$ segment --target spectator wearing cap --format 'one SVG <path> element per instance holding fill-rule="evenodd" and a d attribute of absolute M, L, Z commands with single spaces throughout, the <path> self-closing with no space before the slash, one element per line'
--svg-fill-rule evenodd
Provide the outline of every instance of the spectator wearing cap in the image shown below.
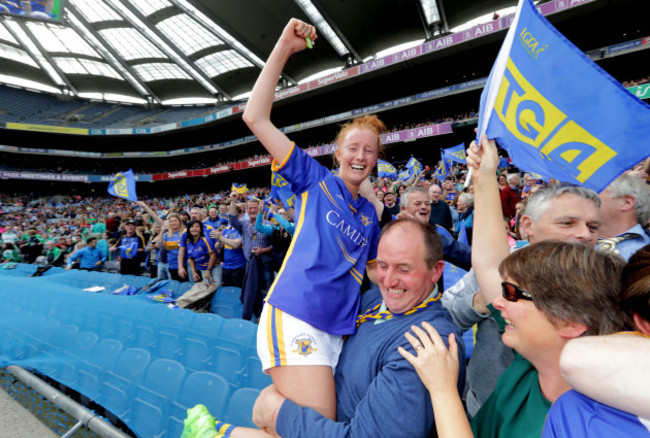
<path fill-rule="evenodd" d="M 393 191 L 387 191 L 384 196 L 384 204 L 387 211 L 392 215 L 396 216 L 400 211 L 400 207 L 397 203 L 397 197 Z"/>

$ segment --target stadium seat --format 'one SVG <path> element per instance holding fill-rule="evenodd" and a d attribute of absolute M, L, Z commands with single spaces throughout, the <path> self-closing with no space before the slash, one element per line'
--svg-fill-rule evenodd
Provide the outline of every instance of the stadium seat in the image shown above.
<path fill-rule="evenodd" d="M 234 388 L 238 388 L 240 385 L 242 367 L 242 357 L 239 351 L 235 351 L 220 347 L 213 348 L 212 365 L 211 370 L 226 379 Z"/>
<path fill-rule="evenodd" d="M 234 344 L 247 349 L 256 346 L 257 325 L 249 321 L 238 319 L 227 319 L 223 323 L 219 338 L 226 343 L 231 345 Z"/>
<path fill-rule="evenodd" d="M 183 342 L 183 355 L 182 355 L 185 366 L 195 371 L 203 371 L 209 366 L 208 362 L 210 358 L 210 348 L 206 342 L 202 340 L 193 338 L 186 338 Z"/>
<path fill-rule="evenodd" d="M 273 383 L 269 375 L 263 372 L 261 362 L 257 356 L 250 356 L 247 360 L 245 372 L 245 377 L 243 382 L 243 386 L 248 387 L 262 389 Z"/>
<path fill-rule="evenodd" d="M 223 287 L 219 288 L 212 298 L 211 305 L 212 313 L 219 315 L 225 318 L 241 318 L 242 314 L 243 306 L 240 300 L 241 289 L 237 287 L 232 287 Z"/>
<path fill-rule="evenodd" d="M 199 404 L 205 405 L 213 416 L 219 419 L 223 417 L 230 393 L 230 389 L 228 384 L 224 378 L 216 374 L 209 372 L 193 372 L 185 381 L 177 405 L 181 407 L 185 410 Z"/>
<path fill-rule="evenodd" d="M 241 388 L 234 393 L 228 405 L 227 413 L 224 417 L 224 421 L 228 423 L 244 427 L 256 427 L 252 421 L 252 412 L 254 404 L 260 392 L 259 390 L 251 388 Z"/>

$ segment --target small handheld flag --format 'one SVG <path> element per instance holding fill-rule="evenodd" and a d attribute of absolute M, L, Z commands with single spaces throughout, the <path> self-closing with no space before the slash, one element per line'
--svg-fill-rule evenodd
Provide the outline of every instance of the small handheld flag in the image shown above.
<path fill-rule="evenodd" d="M 244 194 L 248 189 L 246 184 L 232 183 L 231 190 L 231 191 L 235 191 L 240 194 Z"/>
<path fill-rule="evenodd" d="M 130 169 L 126 172 L 121 172 L 116 174 L 114 178 L 110 183 L 107 190 L 111 195 L 133 201 L 137 201 L 136 187 L 135 186 L 136 181 L 132 170 Z"/>
<path fill-rule="evenodd" d="M 312 49 L 313 47 L 313 43 L 310 37 L 305 37 L 305 40 L 307 48 Z"/>

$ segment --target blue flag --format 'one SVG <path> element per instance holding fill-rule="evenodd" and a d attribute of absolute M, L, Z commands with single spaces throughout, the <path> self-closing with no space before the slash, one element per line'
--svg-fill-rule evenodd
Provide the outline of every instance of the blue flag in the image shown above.
<path fill-rule="evenodd" d="M 442 159 L 439 165 L 434 172 L 434 177 L 441 182 L 444 181 L 448 174 L 448 169 L 447 165 L 446 160 Z"/>
<path fill-rule="evenodd" d="M 231 190 L 231 191 L 235 191 L 240 194 L 244 194 L 248 189 L 246 184 L 232 183 Z"/>
<path fill-rule="evenodd" d="M 619 175 L 650 155 L 650 148 L 643 146 L 650 136 L 650 106 L 637 98 L 587 57 L 554 28 L 536 9 L 531 0 L 520 0 L 515 18 L 505 39 L 481 96 L 479 119 L 478 138 L 485 134 L 507 150 L 513 162 L 519 167 L 568 182 L 576 183 L 600 192 Z"/>
<path fill-rule="evenodd" d="M 268 195 L 273 199 L 277 199 L 281 201 L 286 209 L 292 208 L 295 203 L 295 196 L 292 190 L 289 182 L 279 174 L 275 172 L 272 172 L 271 187 L 271 193 Z"/>
<path fill-rule="evenodd" d="M 407 169 L 410 169 L 410 176 L 414 176 L 413 175 L 417 176 L 421 173 L 422 169 L 422 165 L 415 157 L 411 157 L 406 166 Z"/>
<path fill-rule="evenodd" d="M 458 145 L 450 148 L 442 149 L 441 152 L 441 156 L 444 156 L 448 160 L 456 162 L 462 164 L 466 164 L 466 154 L 464 142 Z"/>
<path fill-rule="evenodd" d="M 399 173 L 398 178 L 398 180 L 402 181 L 406 181 L 407 180 L 411 177 L 411 173 L 409 169 L 404 169 L 403 171 Z"/>
<path fill-rule="evenodd" d="M 108 187 L 108 193 L 114 196 L 126 199 L 133 201 L 137 201 L 136 186 L 135 188 L 136 182 L 135 177 L 133 172 L 130 168 L 127 172 L 121 172 L 116 174 L 113 180 Z"/>
<path fill-rule="evenodd" d="M 397 178 L 397 171 L 395 167 L 391 164 L 385 161 L 378 159 L 378 177 L 387 177 L 393 179 Z"/>

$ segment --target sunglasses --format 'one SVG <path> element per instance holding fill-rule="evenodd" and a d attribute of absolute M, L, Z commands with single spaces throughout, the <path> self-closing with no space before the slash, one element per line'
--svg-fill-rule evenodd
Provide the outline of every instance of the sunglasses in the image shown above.
<path fill-rule="evenodd" d="M 509 301 L 514 302 L 518 301 L 519 299 L 523 299 L 533 301 L 531 294 L 523 290 L 517 286 L 511 283 L 507 282 L 501 282 L 502 289 L 502 293 L 504 298 Z"/>

